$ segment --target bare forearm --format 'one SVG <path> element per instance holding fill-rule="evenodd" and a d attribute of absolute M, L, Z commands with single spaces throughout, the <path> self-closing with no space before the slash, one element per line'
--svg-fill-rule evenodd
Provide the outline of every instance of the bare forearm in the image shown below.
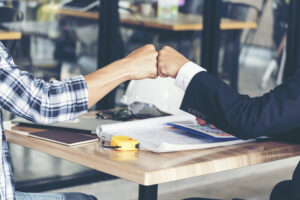
<path fill-rule="evenodd" d="M 84 77 L 87 83 L 88 90 L 89 96 L 89 101 L 88 106 L 89 108 L 101 99 L 107 94 L 120 84 L 128 80 L 138 80 L 146 78 L 157 78 L 157 66 L 156 68 L 157 56 L 158 54 L 153 45 L 146 45 L 136 50 L 124 58 L 115 62 Z"/>
<path fill-rule="evenodd" d="M 129 80 L 129 74 L 125 69 L 123 66 L 125 64 L 122 59 L 109 65 L 90 74 L 84 77 L 87 83 L 88 90 L 89 96 L 89 105 L 88 103 L 89 108 L 91 107 L 111 91 L 120 84 L 124 82 L 125 81 Z"/>

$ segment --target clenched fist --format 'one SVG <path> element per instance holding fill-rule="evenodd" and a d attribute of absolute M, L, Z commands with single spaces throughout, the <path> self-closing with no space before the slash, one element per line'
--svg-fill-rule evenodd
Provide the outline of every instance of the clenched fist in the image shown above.
<path fill-rule="evenodd" d="M 185 63 L 189 62 L 189 60 L 181 54 L 174 49 L 168 46 L 166 46 L 161 50 L 159 52 L 157 65 L 158 69 L 158 72 L 159 76 L 164 77 L 169 77 L 176 78 L 177 74 L 180 69 Z"/>
<path fill-rule="evenodd" d="M 122 60 L 122 62 L 124 62 L 126 69 L 129 74 L 129 79 L 132 80 L 138 80 L 146 78 L 157 78 L 158 74 L 157 73 L 157 59 L 158 53 L 153 45 L 149 44 L 148 44 L 134 51 Z"/>
<path fill-rule="evenodd" d="M 146 78 L 155 78 L 158 76 L 157 71 L 157 59 L 158 53 L 153 45 L 146 45 L 136 50 L 126 57 L 122 59 L 116 61 L 84 77 L 86 81 L 88 89 L 89 97 L 89 108 L 120 84 L 126 81 L 131 80 L 138 80 Z"/>

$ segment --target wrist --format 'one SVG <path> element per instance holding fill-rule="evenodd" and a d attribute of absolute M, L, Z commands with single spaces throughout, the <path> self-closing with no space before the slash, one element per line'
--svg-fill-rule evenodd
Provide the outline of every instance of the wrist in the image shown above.
<path fill-rule="evenodd" d="M 175 80 L 180 70 L 186 63 L 191 62 L 187 59 L 184 59 L 180 64 L 178 69 L 177 70 L 177 71 L 173 78 L 175 78 Z"/>
<path fill-rule="evenodd" d="M 111 64 L 114 71 L 119 74 L 119 76 L 123 83 L 124 82 L 130 80 L 131 80 L 132 74 L 132 70 L 130 70 L 130 64 L 128 59 L 127 58 L 123 58 L 123 59 L 118 60 Z"/>

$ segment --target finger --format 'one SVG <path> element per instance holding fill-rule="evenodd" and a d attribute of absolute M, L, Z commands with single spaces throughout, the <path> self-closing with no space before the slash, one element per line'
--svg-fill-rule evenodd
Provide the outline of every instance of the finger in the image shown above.
<path fill-rule="evenodd" d="M 163 76 L 168 76 L 167 69 L 164 67 L 160 67 L 160 70 L 159 70 L 161 74 L 165 75 Z"/>
<path fill-rule="evenodd" d="M 165 74 L 161 72 L 162 65 L 161 67 L 162 64 L 158 58 L 157 67 L 157 72 L 160 77 L 165 77 Z"/>
<path fill-rule="evenodd" d="M 156 52 L 156 49 L 154 45 L 152 44 L 147 44 L 145 45 L 141 48 L 145 48 L 152 51 L 155 50 Z"/>
<path fill-rule="evenodd" d="M 210 126 L 209 124 L 210 128 L 215 129 L 217 128 L 213 125 L 211 123 Z"/>
<path fill-rule="evenodd" d="M 156 79 L 158 76 L 158 74 L 156 73 L 154 73 L 151 78 L 152 79 Z"/>
<path fill-rule="evenodd" d="M 162 50 L 168 51 L 169 50 L 173 49 L 173 48 L 167 45 L 163 47 Z"/>
<path fill-rule="evenodd" d="M 164 77 L 164 76 L 159 70 L 158 73 L 159 77 Z"/>
<path fill-rule="evenodd" d="M 169 77 L 163 73 L 159 70 L 158 69 L 158 74 L 159 76 L 164 78 L 167 77 Z"/>
<path fill-rule="evenodd" d="M 162 49 L 163 50 L 159 50 L 158 52 L 159 56 L 165 55 L 166 53 L 166 51 Z"/>
<path fill-rule="evenodd" d="M 199 125 L 203 125 L 207 124 L 207 122 L 200 118 L 196 118 L 197 121 Z"/>
<path fill-rule="evenodd" d="M 156 51 L 154 52 L 154 56 L 157 62 L 159 54 L 157 51 Z"/>

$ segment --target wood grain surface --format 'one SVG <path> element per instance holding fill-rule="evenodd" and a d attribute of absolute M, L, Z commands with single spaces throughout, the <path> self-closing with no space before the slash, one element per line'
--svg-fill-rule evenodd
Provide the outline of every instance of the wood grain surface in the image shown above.
<path fill-rule="evenodd" d="M 144 185 L 151 185 L 193 177 L 211 173 L 259 164 L 300 155 L 300 145 L 290 144 L 272 141 L 244 143 L 230 146 L 198 150 L 185 151 L 169 153 L 163 153 L 159 154 L 146 151 L 126 152 L 102 148 L 99 143 L 88 144 L 74 147 L 70 147 L 50 142 L 24 136 L 16 133 L 12 130 L 6 130 L 6 136 L 8 141 L 19 145 L 83 165 L 100 171 Z M 21 127 L 14 127 L 13 130 L 32 131 L 39 131 L 42 129 L 37 129 Z"/>
<path fill-rule="evenodd" d="M 22 36 L 21 32 L 9 32 L 0 30 L 0 40 L 14 40 L 21 39 Z"/>
<path fill-rule="evenodd" d="M 203 18 L 199 15 L 185 14 L 179 13 L 178 19 L 172 20 L 160 19 L 156 17 L 150 16 L 130 15 L 122 14 L 120 17 L 121 22 L 126 25 L 130 25 L 143 26 L 150 28 L 154 28 L 166 30 L 179 31 L 199 31 L 203 30 L 203 23 L 202 25 Z M 223 30 L 246 29 L 253 29 L 257 28 L 256 22 L 238 21 L 233 20 L 229 19 L 221 19 L 220 29 Z M 82 12 L 71 10 L 63 9 L 55 10 L 58 14 L 76 17 L 86 18 L 95 20 L 99 18 L 99 14 L 96 12 Z"/>

